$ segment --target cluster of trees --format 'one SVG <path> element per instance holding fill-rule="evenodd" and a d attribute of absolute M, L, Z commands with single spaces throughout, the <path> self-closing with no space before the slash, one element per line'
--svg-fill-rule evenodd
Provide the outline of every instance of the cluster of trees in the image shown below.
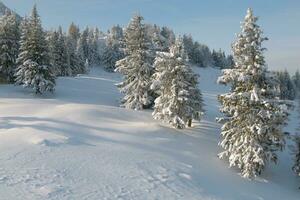
<path fill-rule="evenodd" d="M 123 59 L 126 54 L 126 35 L 120 26 L 113 26 L 106 34 L 101 32 L 98 28 L 86 28 L 81 32 L 78 26 L 72 23 L 66 34 L 60 26 L 57 30 L 44 31 L 35 5 L 30 16 L 23 19 L 19 17 L 11 11 L 7 11 L 5 15 L 0 18 L 0 79 L 4 79 L 10 83 L 14 83 L 33 88 L 36 93 L 41 93 L 54 90 L 56 76 L 73 76 L 87 72 L 90 66 L 94 66 L 103 65 L 107 71 L 114 71 L 117 61 Z M 187 53 L 190 62 L 202 66 L 207 66 L 214 65 L 223 68 L 230 66 L 228 61 L 231 57 L 226 57 L 223 51 L 211 52 L 207 46 L 194 41 L 191 36 L 184 35 L 182 41 Z M 176 39 L 174 32 L 169 27 L 160 27 L 154 24 L 144 24 L 143 31 L 145 42 L 148 46 L 149 52 L 149 60 L 152 66 L 156 56 L 155 52 L 168 52 L 175 43 Z"/>
<path fill-rule="evenodd" d="M 46 91 L 53 91 L 55 86 L 55 78 L 58 76 L 73 76 L 77 74 L 87 72 L 89 65 L 96 65 L 100 64 L 100 53 L 99 48 L 101 40 L 100 37 L 100 30 L 86 28 L 81 34 L 78 27 L 72 23 L 67 34 L 63 33 L 61 26 L 56 30 L 47 32 L 43 30 L 40 18 L 37 11 L 36 6 L 34 6 L 31 15 L 23 19 L 19 19 L 14 13 L 8 11 L 0 18 L 0 76 L 9 82 L 31 88 L 37 93 L 42 93 Z"/>
<path fill-rule="evenodd" d="M 199 119 L 202 113 L 202 98 L 201 93 L 197 86 L 198 82 L 198 77 L 193 72 L 191 67 L 188 63 L 188 56 L 184 46 L 183 38 L 178 37 L 172 42 L 170 47 L 166 46 L 165 47 L 157 45 L 154 49 L 150 38 L 146 36 L 149 29 L 143 22 L 143 17 L 139 15 L 135 15 L 132 19 L 125 31 L 124 41 L 125 57 L 116 63 L 116 70 L 124 75 L 124 81 L 117 85 L 125 96 L 122 101 L 124 107 L 137 110 L 147 108 L 154 104 L 154 109 L 153 116 L 154 118 L 170 124 L 176 128 L 184 128 L 191 125 L 193 119 Z"/>
<path fill-rule="evenodd" d="M 117 85 L 124 94 L 122 105 L 127 108 L 138 110 L 154 107 L 153 118 L 165 122 L 176 128 L 183 128 L 192 126 L 192 120 L 200 120 L 203 110 L 202 94 L 198 86 L 198 77 L 192 70 L 190 63 L 202 66 L 216 66 L 223 69 L 223 75 L 218 79 L 219 83 L 231 85 L 231 92 L 219 96 L 219 100 L 222 105 L 221 111 L 225 115 L 218 120 L 223 123 L 221 135 L 222 139 L 219 145 L 224 149 L 218 157 L 228 159 L 231 166 L 237 166 L 241 171 L 242 177 L 253 178 L 260 175 L 269 161 L 277 162 L 278 157 L 276 152 L 283 149 L 285 145 L 285 139 L 282 129 L 285 124 L 288 116 L 285 104 L 279 99 L 293 99 L 300 88 L 300 75 L 298 70 L 292 78 L 287 72 L 271 73 L 266 67 L 262 44 L 265 38 L 251 9 L 247 11 L 242 30 L 232 47 L 233 56 L 226 56 L 222 50 L 212 51 L 206 46 L 194 41 L 191 36 L 176 37 L 173 31 L 166 27 L 143 23 L 143 17 L 139 15 L 134 16 L 124 31 L 119 25 L 114 27 L 105 35 L 96 28 L 87 28 L 81 32 L 78 26 L 71 24 L 67 33 L 63 32 L 61 27 L 53 31 L 44 31 L 35 5 L 30 16 L 21 20 L 13 13 L 8 11 L 0 20 L 0 75 L 11 82 L 31 88 L 37 93 L 54 90 L 56 76 L 73 76 L 80 73 L 86 73 L 91 65 L 104 65 L 107 70 L 119 72 L 124 75 L 124 81 Z M 297 136 L 296 143 L 294 171 L 299 175 L 300 167 L 300 140 Z"/>
<path fill-rule="evenodd" d="M 196 41 L 194 41 L 191 35 L 183 35 L 183 40 L 187 53 L 190 62 L 201 67 L 214 66 L 223 69 L 228 68 L 232 68 L 233 64 L 233 59 L 232 55 L 230 55 L 226 56 L 224 50 L 223 52 L 220 48 L 218 51 L 213 50 L 212 52 L 209 48 L 209 47 Z"/>
<path fill-rule="evenodd" d="M 294 100 L 297 96 L 300 91 L 300 75 L 299 71 L 296 71 L 295 75 L 291 77 L 288 71 L 286 70 L 284 71 L 280 71 L 276 72 L 277 77 L 278 81 L 277 89 L 280 93 L 280 98 L 286 100 Z"/>
<path fill-rule="evenodd" d="M 242 30 L 232 48 L 234 54 L 230 59 L 234 68 L 223 70 L 223 75 L 219 77 L 218 83 L 231 85 L 231 92 L 219 96 L 219 100 L 222 105 L 221 112 L 225 115 L 218 120 L 223 124 L 221 135 L 222 139 L 219 144 L 224 149 L 218 156 L 224 159 L 228 159 L 231 167 L 236 165 L 240 170 L 243 177 L 251 179 L 261 174 L 269 161 L 277 162 L 278 158 L 277 151 L 281 151 L 285 147 L 286 139 L 283 131 L 288 115 L 287 106 L 283 100 L 287 97 L 280 96 L 283 89 L 278 89 L 279 75 L 272 72 L 267 69 L 263 53 L 265 49 L 262 44 L 267 38 L 263 37 L 263 33 L 256 23 L 257 19 L 250 8 L 245 18 Z M 118 86 L 123 94 L 122 105 L 127 108 L 138 110 L 148 108 L 153 106 L 154 110 L 152 114 L 155 119 L 165 122 L 176 128 L 184 128 L 191 125 L 193 120 L 199 120 L 203 112 L 202 94 L 198 87 L 198 77 L 193 72 L 189 64 L 194 57 L 192 49 L 185 46 L 194 44 L 189 36 L 175 37 L 175 41 L 167 48 L 160 46 L 153 48 L 153 40 L 147 36 L 147 26 L 142 23 L 143 18 L 138 15 L 133 17 L 124 34 L 124 58 L 116 62 L 116 70 L 124 75 L 124 80 Z M 299 174 L 299 139 L 295 139 L 297 145 L 293 170 Z M 297 72 L 290 84 L 297 85 Z M 224 58 L 224 53 L 220 51 L 212 53 Z"/>

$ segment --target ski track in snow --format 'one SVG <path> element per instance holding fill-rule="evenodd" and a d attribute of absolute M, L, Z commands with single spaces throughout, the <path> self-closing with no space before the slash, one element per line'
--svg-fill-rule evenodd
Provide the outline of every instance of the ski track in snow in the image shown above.
<path fill-rule="evenodd" d="M 93 69 L 90 75 L 80 75 L 74 78 L 68 77 L 58 79 L 55 93 L 42 96 L 36 96 L 29 90 L 9 85 L 0 85 L 0 200 L 42 200 L 46 199 L 83 200 L 125 200 L 138 199 L 145 200 L 166 199 L 213 200 L 223 199 L 238 200 L 299 199 L 300 192 L 297 188 L 300 182 L 294 175 L 290 169 L 292 161 L 288 149 L 280 155 L 279 165 L 269 167 L 260 179 L 249 181 L 241 178 L 236 169 L 229 169 L 226 161 L 219 160 L 216 155 L 221 151 L 217 145 L 219 139 L 220 125 L 215 122 L 215 117 L 220 115 L 218 111 L 217 95 L 227 90 L 226 86 L 220 86 L 215 83 L 217 77 L 220 72 L 212 68 L 195 68 L 195 71 L 201 75 L 200 82 L 205 104 L 206 113 L 201 123 L 196 123 L 192 129 L 179 130 L 173 129 L 152 119 L 150 110 L 140 111 L 127 110 L 119 107 L 118 101 L 121 96 L 114 84 L 121 80 L 118 74 L 104 72 L 100 69 Z M 292 133 L 297 126 L 296 114 L 292 113 L 289 129 Z"/>

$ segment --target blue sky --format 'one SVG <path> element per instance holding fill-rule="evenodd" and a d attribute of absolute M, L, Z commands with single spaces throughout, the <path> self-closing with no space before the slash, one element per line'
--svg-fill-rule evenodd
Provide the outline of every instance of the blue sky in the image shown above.
<path fill-rule="evenodd" d="M 235 33 L 239 33 L 241 23 L 248 7 L 252 7 L 256 15 L 260 17 L 259 23 L 270 40 L 264 44 L 269 49 L 266 53 L 267 62 L 270 69 L 288 69 L 291 73 L 300 68 L 300 0 L 196 0 L 2 0 L 6 5 L 20 14 L 25 15 L 29 13 L 34 3 L 36 3 L 45 28 L 54 28 L 61 24 L 65 28 L 73 21 L 82 27 L 89 26 L 99 26 L 104 32 L 114 24 L 127 25 L 129 20 L 134 13 L 139 12 L 144 16 L 146 22 L 170 26 L 177 34 L 190 33 L 197 40 L 215 49 L 221 48 L 230 54 L 230 45 L 235 38 Z"/>

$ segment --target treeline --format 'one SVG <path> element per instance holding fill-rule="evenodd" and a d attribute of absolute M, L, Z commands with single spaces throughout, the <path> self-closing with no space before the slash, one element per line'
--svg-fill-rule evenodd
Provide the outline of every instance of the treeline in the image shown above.
<path fill-rule="evenodd" d="M 287 70 L 284 71 L 277 71 L 276 74 L 278 82 L 277 89 L 278 90 L 280 94 L 280 98 L 286 100 L 294 100 L 300 93 L 300 74 L 298 69 L 292 77 Z"/>
<path fill-rule="evenodd" d="M 43 89 L 38 89 L 33 80 L 37 74 L 31 74 L 31 78 L 29 77 L 24 77 L 26 72 L 25 67 L 28 70 L 32 69 L 34 65 L 40 65 L 47 66 L 48 70 L 39 70 L 41 77 L 45 78 L 51 76 L 55 77 L 60 76 L 74 76 L 88 71 L 90 66 L 103 66 L 109 71 L 114 71 L 116 62 L 125 57 L 124 46 L 124 29 L 118 25 L 113 27 L 106 33 L 100 31 L 97 27 L 93 28 L 88 27 L 81 31 L 79 27 L 72 22 L 66 33 L 60 26 L 57 30 L 44 31 L 42 27 L 41 21 L 35 6 L 29 17 L 21 18 L 12 12 L 7 10 L 4 16 L 0 17 L 0 78 L 11 83 L 21 84 L 26 87 L 34 87 L 37 93 L 42 93 Z M 207 46 L 193 40 L 190 35 L 184 35 L 183 40 L 190 62 L 201 67 L 214 66 L 221 68 L 228 68 L 233 65 L 232 56 L 226 56 L 222 50 L 216 51 L 211 51 Z M 175 35 L 172 29 L 164 26 L 160 27 L 154 24 L 145 24 L 145 33 L 150 46 L 154 53 L 152 56 L 154 62 L 155 51 L 168 51 L 175 42 Z M 38 55 L 44 55 L 38 59 L 32 58 Z M 24 62 L 28 61 L 25 66 L 21 71 L 20 66 L 24 66 Z M 28 50 L 29 47 L 31 50 L 27 52 L 23 52 Z M 46 83 L 46 80 L 39 81 Z M 34 48 L 36 52 L 32 52 Z M 26 85 L 24 83 L 26 78 Z"/>

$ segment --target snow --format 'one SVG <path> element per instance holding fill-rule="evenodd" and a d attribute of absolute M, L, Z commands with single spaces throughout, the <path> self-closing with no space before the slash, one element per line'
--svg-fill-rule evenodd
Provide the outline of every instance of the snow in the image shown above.
<path fill-rule="evenodd" d="M 196 72 L 200 74 L 200 83 L 205 105 L 205 114 L 203 120 L 190 129 L 178 130 L 171 128 L 152 119 L 151 110 L 137 111 L 120 108 L 119 103 L 121 95 L 115 86 L 121 79 L 119 74 L 106 72 L 98 68 L 93 68 L 89 75 L 80 75 L 74 78 L 69 77 L 58 79 L 55 93 L 41 96 L 36 95 L 29 90 L 9 85 L 0 85 L 0 200 L 9 200 L 70 199 L 74 200 L 123 199 L 137 199 L 150 200 L 154 199 L 225 200 L 253 200 L 299 199 L 299 192 L 300 180 L 291 172 L 292 160 L 288 147 L 280 156 L 278 166 L 270 165 L 259 179 L 252 181 L 241 178 L 237 169 L 229 169 L 226 162 L 216 157 L 220 150 L 217 145 L 219 141 L 220 125 L 216 123 L 215 117 L 220 116 L 218 109 L 217 95 L 229 91 L 227 87 L 215 83 L 221 72 L 213 68 L 195 68 Z M 293 112 L 288 130 L 292 132 L 297 128 L 296 112 Z"/>

